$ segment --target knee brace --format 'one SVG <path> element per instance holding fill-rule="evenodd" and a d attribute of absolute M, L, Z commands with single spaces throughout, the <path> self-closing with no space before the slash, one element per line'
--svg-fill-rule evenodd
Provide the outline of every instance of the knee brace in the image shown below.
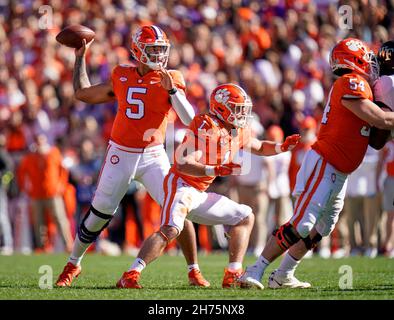
<path fill-rule="evenodd" d="M 113 217 L 112 215 L 103 214 L 97 210 L 92 206 L 91 206 L 81 223 L 78 229 L 78 237 L 81 242 L 86 243 L 91 243 L 95 241 L 100 234 L 108 225 Z M 85 225 L 85 222 L 91 213 L 98 217 L 107 221 L 101 229 L 97 231 L 89 231 Z"/>
<path fill-rule="evenodd" d="M 301 239 L 304 241 L 305 245 L 308 250 L 314 249 L 320 241 L 321 241 L 322 237 L 318 232 L 312 239 L 309 234 L 307 237 Z"/>
<path fill-rule="evenodd" d="M 277 244 L 285 251 L 289 249 L 292 245 L 298 242 L 301 238 L 298 234 L 294 227 L 288 222 L 277 229 L 273 231 L 272 235 L 276 238 Z"/>

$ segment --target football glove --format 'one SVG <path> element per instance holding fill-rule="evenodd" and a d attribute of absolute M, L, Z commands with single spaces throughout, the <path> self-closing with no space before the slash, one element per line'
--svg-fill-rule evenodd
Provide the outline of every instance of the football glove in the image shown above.
<path fill-rule="evenodd" d="M 291 151 L 298 143 L 301 138 L 302 137 L 298 134 L 294 134 L 292 135 L 287 137 L 284 142 L 280 147 L 282 152 Z"/>
<path fill-rule="evenodd" d="M 236 175 L 240 175 L 241 171 L 241 165 L 236 163 L 229 163 L 227 164 L 220 165 L 214 166 L 207 166 L 206 169 L 206 174 L 209 176 L 223 176 Z"/>

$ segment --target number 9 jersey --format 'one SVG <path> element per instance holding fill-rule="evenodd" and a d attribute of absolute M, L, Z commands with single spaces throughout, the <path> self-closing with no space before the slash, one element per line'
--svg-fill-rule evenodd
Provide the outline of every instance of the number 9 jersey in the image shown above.
<path fill-rule="evenodd" d="M 163 144 L 166 130 L 169 113 L 171 106 L 169 94 L 161 85 L 161 79 L 159 74 L 153 70 L 141 77 L 137 71 L 137 68 L 129 65 L 119 65 L 114 68 L 111 76 L 113 88 L 118 104 L 118 110 L 113 125 L 111 135 L 111 140 L 119 145 L 131 148 L 143 148 Z M 171 70 L 170 73 L 177 88 L 185 90 L 185 83 L 182 75 L 179 71 Z"/>
<path fill-rule="evenodd" d="M 367 81 L 362 77 L 354 73 L 350 73 L 342 76 L 335 81 L 330 91 L 327 104 L 325 108 L 317 140 L 312 147 L 315 151 L 325 158 L 328 162 L 338 170 L 344 173 L 350 173 L 357 169 L 365 155 L 368 144 L 368 139 L 370 131 L 370 127 L 368 123 L 358 117 L 341 103 L 341 98 L 350 99 L 366 99 L 373 100 L 373 96 L 372 91 Z"/>

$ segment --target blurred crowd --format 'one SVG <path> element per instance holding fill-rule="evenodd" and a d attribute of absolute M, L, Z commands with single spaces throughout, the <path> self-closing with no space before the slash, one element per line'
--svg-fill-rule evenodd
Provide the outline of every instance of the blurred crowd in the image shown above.
<path fill-rule="evenodd" d="M 376 50 L 383 42 L 394 38 L 394 1 L 374 0 L 345 1 L 325 0 L 117 0 L 57 0 L 47 1 L 35 0 L 13 1 L 0 1 L 0 245 L 2 254 L 61 251 L 69 249 L 79 221 L 89 206 L 94 191 L 117 106 L 113 103 L 102 105 L 88 105 L 74 99 L 72 76 L 74 57 L 73 50 L 56 43 L 55 36 L 64 27 L 73 24 L 82 24 L 94 30 L 97 35 L 87 54 L 88 74 L 92 84 L 108 81 L 113 67 L 120 63 L 133 63 L 129 50 L 130 36 L 140 25 L 156 24 L 166 32 L 171 42 L 169 69 L 180 69 L 186 80 L 188 98 L 197 112 L 205 112 L 210 91 L 220 83 L 231 82 L 240 84 L 253 99 L 255 118 L 253 129 L 255 135 L 280 142 L 288 135 L 300 132 L 304 138 L 295 152 L 264 159 L 252 157 L 252 173 L 232 179 L 218 179 L 211 189 L 252 206 L 257 217 L 250 243 L 250 254 L 259 253 L 269 232 L 292 216 L 291 190 L 304 153 L 314 141 L 329 90 L 333 80 L 328 61 L 329 51 L 338 40 L 350 35 L 365 40 Z M 393 176 L 394 147 L 392 141 L 381 153 L 370 149 L 361 166 L 350 178 L 345 208 L 338 225 L 330 239 L 324 241 L 318 251 L 322 257 L 354 255 L 375 256 L 379 253 L 389 255 L 394 245 L 392 234 L 394 213 L 383 209 L 382 193 L 386 177 Z M 139 185 L 133 182 L 108 229 L 93 249 L 110 254 L 135 253 L 145 237 L 159 226 L 160 209 Z M 220 227 L 197 226 L 199 247 L 205 253 L 226 247 L 226 240 Z M 345 4 L 351 8 L 350 29 L 343 25 L 338 9 Z M 169 252 L 177 252 L 176 244 L 171 244 Z M 181 127 L 174 115 L 175 128 Z"/>

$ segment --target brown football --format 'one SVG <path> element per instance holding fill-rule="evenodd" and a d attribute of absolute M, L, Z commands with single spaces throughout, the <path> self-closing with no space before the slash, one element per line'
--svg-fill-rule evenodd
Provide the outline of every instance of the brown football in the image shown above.
<path fill-rule="evenodd" d="M 59 43 L 72 48 L 77 48 L 77 49 L 81 47 L 83 43 L 83 39 L 86 39 L 87 43 L 91 41 L 95 36 L 95 32 L 89 28 L 81 25 L 72 25 L 65 28 L 57 34 L 56 39 Z"/>

